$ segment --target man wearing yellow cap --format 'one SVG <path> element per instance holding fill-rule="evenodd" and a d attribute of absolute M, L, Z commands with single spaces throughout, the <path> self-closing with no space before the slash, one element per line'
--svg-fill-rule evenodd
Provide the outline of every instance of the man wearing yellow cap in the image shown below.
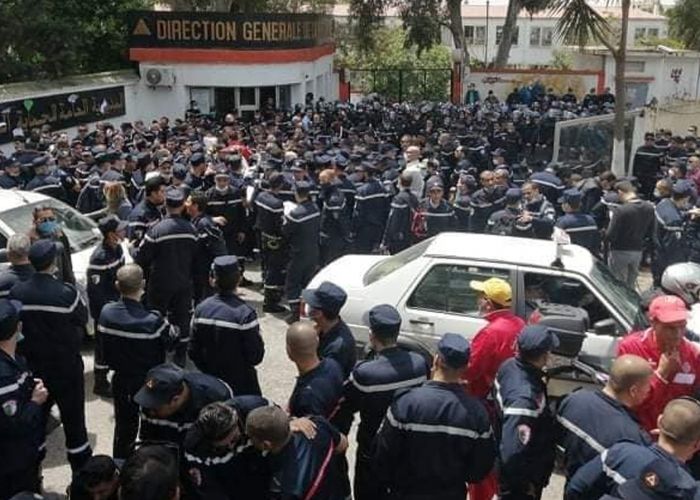
<path fill-rule="evenodd" d="M 478 293 L 479 313 L 489 322 L 476 334 L 471 343 L 471 354 L 465 375 L 468 384 L 467 391 L 472 395 L 479 398 L 493 417 L 494 413 L 491 402 L 486 399 L 490 393 L 499 367 L 506 360 L 514 356 L 517 337 L 526 323 L 511 311 L 512 291 L 509 282 L 499 278 L 491 278 L 484 281 L 470 281 L 470 287 Z M 497 492 L 498 487 L 495 475 L 492 473 L 480 482 L 469 485 L 469 498 L 474 500 L 491 499 Z"/>

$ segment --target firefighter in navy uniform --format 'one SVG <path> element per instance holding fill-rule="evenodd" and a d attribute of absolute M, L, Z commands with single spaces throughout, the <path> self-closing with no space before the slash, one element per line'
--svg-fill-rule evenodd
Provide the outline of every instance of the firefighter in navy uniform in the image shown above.
<path fill-rule="evenodd" d="M 273 313 L 285 312 L 286 308 L 279 304 L 282 297 L 286 275 L 286 264 L 287 260 L 286 243 L 282 231 L 284 216 L 284 210 L 283 201 L 277 196 L 285 181 L 283 175 L 273 171 L 268 180 L 269 189 L 259 193 L 255 199 L 256 225 L 260 235 L 260 241 L 264 294 L 263 311 Z"/>
<path fill-rule="evenodd" d="M 225 166 L 221 166 L 216 169 L 215 180 L 215 185 L 206 192 L 208 202 L 207 207 L 207 213 L 212 217 L 224 222 L 222 229 L 227 248 L 227 254 L 242 255 L 241 246 L 245 237 L 245 224 L 246 214 L 241 191 L 238 187 L 231 184 L 231 174 Z"/>
<path fill-rule="evenodd" d="M 209 276 L 213 260 L 217 257 L 228 253 L 221 229 L 216 224 L 207 213 L 208 202 L 207 197 L 204 193 L 197 191 L 189 195 L 185 204 L 186 212 L 197 231 L 198 239 L 198 250 L 196 254 L 196 261 L 193 271 L 193 295 L 194 303 L 197 304 L 212 294 L 212 289 L 209 282 Z"/>
<path fill-rule="evenodd" d="M 175 362 L 181 366 L 185 365 L 193 292 L 193 284 L 192 280 L 198 241 L 197 231 L 193 225 L 182 217 L 184 206 L 184 193 L 180 188 L 169 187 L 166 192 L 166 208 L 168 215 L 149 229 L 140 246 L 134 253 L 134 259 L 144 270 L 148 270 L 147 303 L 168 317 L 170 322 L 179 329 L 180 341 L 175 351 Z"/>
<path fill-rule="evenodd" d="M 297 205 L 290 213 L 286 214 L 282 230 L 289 246 L 289 261 L 286 274 L 285 291 L 290 309 L 288 322 L 291 323 L 298 320 L 300 315 L 299 306 L 301 299 L 301 293 L 313 276 L 319 264 L 320 253 L 319 244 L 321 215 L 316 204 L 310 198 L 311 185 L 307 182 L 301 181 L 295 184 L 294 188 Z"/>
<path fill-rule="evenodd" d="M 133 208 L 128 218 L 129 223 L 127 236 L 129 241 L 137 245 L 140 243 L 150 226 L 162 219 L 161 207 L 164 203 L 165 189 L 165 182 L 158 174 L 145 182 L 144 193 L 144 199 Z"/>
<path fill-rule="evenodd" d="M 447 333 L 441 338 L 433 362 L 433 379 L 420 386 L 398 394 L 389 408 L 377 434 L 372 464 L 387 498 L 406 500 L 463 500 L 466 495 L 466 483 L 478 482 L 486 476 L 493 466 L 496 452 L 493 432 L 486 410 L 478 400 L 466 394 L 460 380 L 469 360 L 469 343 L 460 335 Z"/>
<path fill-rule="evenodd" d="M 22 303 L 0 298 L 0 456 L 5 457 L 0 464 L 0 500 L 9 500 L 14 494 L 24 491 L 41 492 L 39 468 L 43 453 L 41 447 L 45 439 L 45 428 L 42 409 L 48 398 L 48 392 L 41 380 L 34 378 L 24 358 L 16 352 L 21 333 L 20 314 Z"/>
<path fill-rule="evenodd" d="M 412 228 L 413 215 L 419 204 L 418 198 L 411 192 L 412 176 L 402 174 L 399 178 L 400 191 L 393 198 L 391 202 L 383 240 L 383 247 L 386 247 L 390 254 L 395 254 L 407 248 L 413 243 Z"/>
<path fill-rule="evenodd" d="M 26 181 L 21 171 L 21 163 L 13 158 L 4 161 L 4 171 L 3 175 L 0 175 L 0 188 L 5 189 L 23 189 Z"/>
<path fill-rule="evenodd" d="M 636 177 L 640 184 L 640 193 L 648 200 L 652 200 L 655 185 L 661 172 L 661 163 L 663 155 L 657 148 L 654 143 L 654 133 L 646 133 L 644 137 L 644 144 L 639 147 L 635 153 L 633 163 L 632 174 Z"/>
<path fill-rule="evenodd" d="M 654 237 L 654 245 L 655 249 L 652 269 L 655 286 L 660 286 L 662 274 L 668 266 L 688 260 L 689 252 L 688 242 L 685 234 L 686 224 L 688 217 L 687 209 L 690 208 L 690 199 L 693 193 L 693 188 L 690 181 L 680 180 L 673 185 L 671 198 L 664 198 L 657 205 L 655 209 L 657 222 Z"/>
<path fill-rule="evenodd" d="M 366 182 L 357 189 L 352 225 L 355 236 L 355 246 L 358 253 L 368 254 L 378 249 L 381 243 L 389 207 L 389 196 L 380 180 L 375 177 L 377 170 L 371 162 L 363 162 L 362 167 L 366 176 Z"/>
<path fill-rule="evenodd" d="M 228 255 L 215 258 L 211 270 L 211 280 L 216 294 L 206 299 L 197 306 L 193 314 L 190 350 L 190 357 L 200 371 L 220 378 L 228 384 L 236 395 L 248 394 L 257 395 L 261 393 L 255 366 L 262 362 L 264 354 L 264 344 L 260 332 L 256 311 L 235 293 L 241 277 L 241 273 L 236 256 Z"/>
<path fill-rule="evenodd" d="M 75 286 L 63 282 L 52 276 L 56 267 L 57 247 L 56 243 L 46 238 L 34 243 L 30 248 L 29 259 L 36 271 L 34 275 L 26 281 L 17 283 L 10 292 L 9 299 L 18 300 L 24 305 L 21 314 L 24 338 L 21 349 L 35 375 L 43 380 L 51 395 L 51 402 L 56 402 L 59 408 L 66 438 L 67 457 L 73 471 L 77 471 L 92 454 L 85 423 L 84 366 L 80 351 L 83 333 L 88 317 L 87 307 Z M 43 407 L 47 417 L 51 405 L 47 404 Z"/>
<path fill-rule="evenodd" d="M 504 362 L 499 369 L 494 386 L 499 424 L 499 481 L 500 499 L 539 499 L 548 482 L 554 466 L 556 428 L 548 401 L 543 369 L 547 362 L 550 352 L 560 345 L 557 336 L 544 325 L 529 325 L 522 330 L 517 339 L 518 355 Z"/>
<path fill-rule="evenodd" d="M 569 189 L 564 191 L 560 200 L 564 214 L 556 220 L 555 226 L 566 232 L 570 239 L 571 243 L 576 244 L 588 249 L 594 255 L 600 255 L 601 250 L 600 246 L 601 234 L 599 229 L 593 216 L 581 212 L 582 192 L 576 189 Z"/>
<path fill-rule="evenodd" d="M 455 213 L 452 207 L 443 197 L 444 190 L 442 180 L 438 177 L 434 175 L 426 184 L 427 197 L 420 203 L 419 210 L 425 215 L 426 231 L 426 237 L 431 237 L 443 232 L 449 231 L 454 229 L 456 222 Z"/>
<path fill-rule="evenodd" d="M 373 307 L 368 313 L 365 323 L 369 328 L 369 341 L 375 356 L 356 365 L 349 378 L 345 383 L 338 411 L 332 421 L 342 434 L 349 434 L 354 414 L 360 412 L 360 421 L 357 433 L 357 451 L 355 465 L 354 493 L 357 500 L 373 500 L 381 497 L 381 491 L 374 471 L 371 466 L 371 455 L 372 443 L 389 406 L 397 393 L 401 390 L 418 386 L 427 380 L 429 373 L 428 367 L 423 357 L 418 354 L 404 350 L 396 344 L 402 319 L 394 307 L 385 304 Z"/>
<path fill-rule="evenodd" d="M 219 379 L 203 373 L 184 370 L 173 364 L 165 363 L 152 368 L 146 375 L 145 382 L 141 388 L 134 396 L 133 401 L 141 407 L 139 437 L 143 441 L 166 441 L 181 446 L 188 430 L 196 420 L 201 410 L 210 403 L 227 401 L 234 397 L 230 387 Z"/>
<path fill-rule="evenodd" d="M 345 195 L 339 189 L 340 183 L 336 180 L 334 170 L 326 169 L 319 174 L 319 183 L 320 191 L 318 199 L 321 211 L 321 226 L 320 239 L 321 261 L 322 265 L 326 265 L 347 252 L 351 242 L 350 220 L 347 215 Z"/>
<path fill-rule="evenodd" d="M 471 199 L 472 214 L 470 220 L 470 231 L 480 233 L 487 232 L 487 224 L 491 215 L 495 212 L 503 208 L 505 203 L 505 190 L 503 186 L 496 186 L 494 172 L 489 170 L 486 170 L 480 173 L 481 188 L 474 193 Z"/>
<path fill-rule="evenodd" d="M 119 293 L 116 288 L 116 275 L 118 270 L 125 262 L 121 242 L 125 235 L 127 223 L 119 220 L 117 216 L 111 215 L 99 220 L 99 229 L 103 236 L 102 244 L 95 248 L 91 256 L 87 271 L 87 291 L 91 315 L 95 323 L 95 356 L 93 393 L 108 398 L 112 396 L 111 390 L 107 376 L 109 370 L 104 361 L 102 338 L 97 327 L 97 323 L 102 309 L 106 304 L 119 299 Z"/>
<path fill-rule="evenodd" d="M 496 234 L 506 236 L 533 237 L 535 236 L 532 219 L 526 217 L 522 207 L 522 191 L 518 188 L 511 188 L 507 190 L 505 197 L 505 208 L 492 213 L 487 223 L 487 233 Z"/>
<path fill-rule="evenodd" d="M 137 435 L 139 422 L 138 405 L 132 400 L 145 380 L 148 370 L 164 362 L 166 350 L 172 347 L 177 341 L 177 333 L 158 311 L 146 309 L 141 301 L 144 291 L 143 270 L 137 264 L 127 264 L 118 270 L 116 276 L 116 286 L 120 294 L 119 299 L 104 306 L 98 319 L 98 330 L 102 338 L 105 364 L 114 372 L 112 383 L 115 417 L 115 425 L 113 443 L 113 456 L 117 459 L 127 459 Z"/>

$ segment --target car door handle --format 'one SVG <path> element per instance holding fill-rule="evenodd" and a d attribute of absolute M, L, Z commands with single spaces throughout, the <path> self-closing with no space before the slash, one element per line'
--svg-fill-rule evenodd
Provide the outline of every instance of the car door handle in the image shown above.
<path fill-rule="evenodd" d="M 414 324 L 430 326 L 434 326 L 434 324 L 432 321 L 420 319 L 411 319 L 410 318 L 409 323 Z"/>

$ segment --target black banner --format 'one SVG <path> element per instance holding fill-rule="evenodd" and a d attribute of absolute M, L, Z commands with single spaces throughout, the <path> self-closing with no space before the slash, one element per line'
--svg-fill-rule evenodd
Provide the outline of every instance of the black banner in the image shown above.
<path fill-rule="evenodd" d="M 48 124 L 52 130 L 58 130 L 120 116 L 126 114 L 125 92 L 123 86 L 108 88 L 4 102 L 0 103 L 0 144 L 13 141 L 13 130 L 18 128 L 23 130 L 25 136 L 28 136 L 30 130 Z"/>
<path fill-rule="evenodd" d="M 189 48 L 222 49 L 253 49 L 266 50 L 315 47 L 332 41 L 332 17 L 323 15 L 311 14 L 275 14 L 241 15 L 224 13 L 198 12 L 135 11 L 130 13 L 129 31 L 131 48 Z"/>

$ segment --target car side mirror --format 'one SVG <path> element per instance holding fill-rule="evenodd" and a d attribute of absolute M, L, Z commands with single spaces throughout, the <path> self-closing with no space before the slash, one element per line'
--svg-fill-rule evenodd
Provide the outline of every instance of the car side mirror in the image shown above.
<path fill-rule="evenodd" d="M 611 317 L 606 319 L 600 320 L 594 323 L 593 328 L 596 335 L 615 336 L 617 332 L 617 326 L 615 322 Z"/>

